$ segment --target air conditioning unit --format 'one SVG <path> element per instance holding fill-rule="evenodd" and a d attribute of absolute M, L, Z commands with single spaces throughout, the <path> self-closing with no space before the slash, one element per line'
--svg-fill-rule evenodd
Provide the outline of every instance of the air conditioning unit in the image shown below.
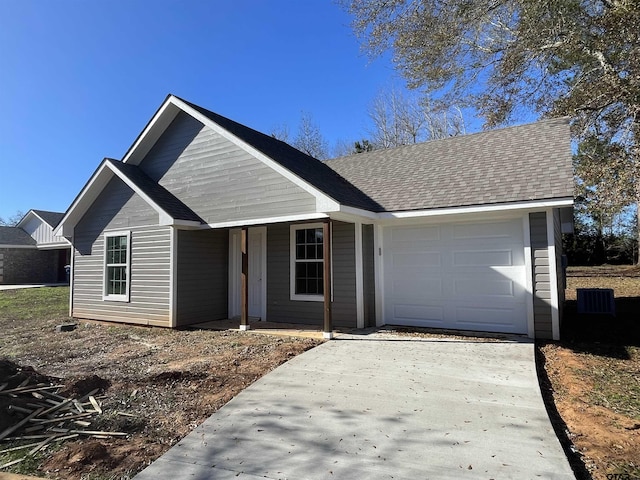
<path fill-rule="evenodd" d="M 591 288 L 589 289 L 577 289 L 577 309 L 579 314 L 606 314 L 615 316 L 615 310 L 614 289 L 609 289 Z"/>

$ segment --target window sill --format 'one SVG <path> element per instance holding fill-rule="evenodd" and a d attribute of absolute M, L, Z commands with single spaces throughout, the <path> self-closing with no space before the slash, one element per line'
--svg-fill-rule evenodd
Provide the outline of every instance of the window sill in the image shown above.
<path fill-rule="evenodd" d="M 130 300 L 128 295 L 103 295 L 102 301 L 103 300 L 104 301 L 123 302 L 128 303 Z"/>
<path fill-rule="evenodd" d="M 322 295 L 309 295 L 293 294 L 289 297 L 291 301 L 304 301 L 323 302 L 324 300 L 324 296 Z"/>

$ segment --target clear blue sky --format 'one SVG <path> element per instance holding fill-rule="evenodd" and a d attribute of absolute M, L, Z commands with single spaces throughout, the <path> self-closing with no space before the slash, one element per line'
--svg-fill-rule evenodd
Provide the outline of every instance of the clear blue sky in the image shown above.
<path fill-rule="evenodd" d="M 367 136 L 367 106 L 380 90 L 401 84 L 388 59 L 370 60 L 363 55 L 349 25 L 350 17 L 330 0 L 110 0 L 0 0 L 0 216 L 6 219 L 19 210 L 34 208 L 64 212 L 104 157 L 121 158 L 169 92 L 266 133 L 286 124 L 294 135 L 302 112 L 309 112 L 332 147 L 338 140 L 351 141 Z"/>

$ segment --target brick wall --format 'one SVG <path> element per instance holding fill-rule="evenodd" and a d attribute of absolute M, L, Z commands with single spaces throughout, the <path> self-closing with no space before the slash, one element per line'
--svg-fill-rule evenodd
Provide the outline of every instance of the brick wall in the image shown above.
<path fill-rule="evenodd" d="M 65 280 L 64 269 L 62 268 L 67 258 L 67 249 L 57 250 L 45 250 L 0 248 L 0 284 L 21 284 L 44 283 L 57 283 Z"/>

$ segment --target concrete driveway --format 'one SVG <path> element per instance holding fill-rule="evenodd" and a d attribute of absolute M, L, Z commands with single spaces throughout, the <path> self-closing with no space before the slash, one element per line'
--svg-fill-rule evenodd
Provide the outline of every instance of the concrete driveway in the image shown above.
<path fill-rule="evenodd" d="M 378 333 L 365 336 L 342 335 L 289 361 L 246 389 L 135 478 L 139 480 L 152 479 L 453 479 L 467 478 L 493 479 L 566 479 L 575 478 L 549 421 L 540 393 L 535 371 L 533 343 L 524 342 L 481 342 L 420 339 Z"/>

